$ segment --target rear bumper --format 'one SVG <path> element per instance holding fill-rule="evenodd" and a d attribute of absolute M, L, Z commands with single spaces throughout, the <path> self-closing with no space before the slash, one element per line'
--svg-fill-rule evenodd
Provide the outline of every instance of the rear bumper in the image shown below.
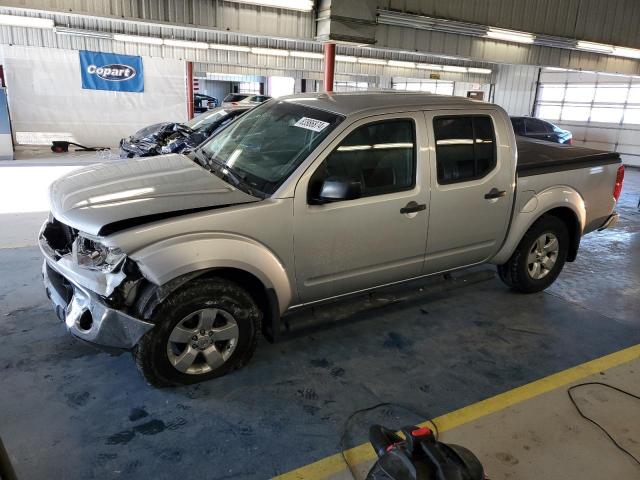
<path fill-rule="evenodd" d="M 613 212 L 607 219 L 607 220 L 596 230 L 601 231 L 614 226 L 618 223 L 619 218 L 619 214 L 617 212 Z"/>
<path fill-rule="evenodd" d="M 80 339 L 104 347 L 123 349 L 131 349 L 136 345 L 142 336 L 154 326 L 153 324 L 137 319 L 125 313 L 107 306 L 99 296 L 91 291 L 72 282 L 55 268 L 55 264 L 45 259 L 42 272 L 47 296 L 52 301 L 57 315 L 65 324 L 69 332 Z"/>

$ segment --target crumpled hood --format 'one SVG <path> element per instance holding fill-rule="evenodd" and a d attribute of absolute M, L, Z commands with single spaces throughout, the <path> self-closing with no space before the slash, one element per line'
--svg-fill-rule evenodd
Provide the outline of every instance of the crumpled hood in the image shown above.
<path fill-rule="evenodd" d="M 241 191 L 204 169 L 184 155 L 172 154 L 155 157 L 142 157 L 99 164 L 74 171 L 55 181 L 50 188 L 50 199 L 52 214 L 60 221 L 83 232 L 94 235 L 105 234 L 105 230 L 114 231 L 114 224 L 133 221 L 140 224 L 187 212 L 258 201 L 259 199 Z"/>
<path fill-rule="evenodd" d="M 144 139 L 148 137 L 155 137 L 160 133 L 177 125 L 175 122 L 162 122 L 145 127 L 139 130 L 134 134 L 129 137 L 129 139 L 134 140 L 139 140 Z"/>
<path fill-rule="evenodd" d="M 162 146 L 167 138 L 173 135 L 181 136 L 188 135 L 192 133 L 189 128 L 179 123 L 169 122 L 151 125 L 140 130 L 128 137 L 124 138 L 120 141 L 121 152 L 121 156 L 125 158 L 133 156 L 151 156 L 158 155 Z"/>

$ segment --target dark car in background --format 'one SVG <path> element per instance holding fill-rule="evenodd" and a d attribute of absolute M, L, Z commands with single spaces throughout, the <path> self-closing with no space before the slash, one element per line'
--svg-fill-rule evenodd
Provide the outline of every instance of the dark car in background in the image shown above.
<path fill-rule="evenodd" d="M 572 133 L 557 126 L 549 122 L 540 119 L 528 117 L 510 117 L 513 128 L 516 135 L 563 144 L 572 144 Z"/>
<path fill-rule="evenodd" d="M 143 128 L 130 137 L 124 138 L 120 141 L 120 157 L 125 158 L 152 156 L 171 153 L 183 153 L 196 147 L 217 131 L 254 106 L 245 106 L 229 108 L 217 108 L 195 117 L 184 123 L 169 122 L 156 124 Z"/>
<path fill-rule="evenodd" d="M 220 106 L 220 102 L 217 98 L 202 94 L 195 93 L 194 96 L 194 114 L 202 113 Z"/>

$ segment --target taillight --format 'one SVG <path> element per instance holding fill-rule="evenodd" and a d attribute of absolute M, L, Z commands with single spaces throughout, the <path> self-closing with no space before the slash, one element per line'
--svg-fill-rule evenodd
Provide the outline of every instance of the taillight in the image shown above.
<path fill-rule="evenodd" d="M 565 142 L 569 145 L 572 145 L 573 141 L 572 138 L 569 138 L 567 142 Z"/>
<path fill-rule="evenodd" d="M 620 165 L 617 171 L 616 180 L 613 191 L 613 197 L 617 202 L 620 196 L 623 184 L 624 176 L 624 165 Z"/>

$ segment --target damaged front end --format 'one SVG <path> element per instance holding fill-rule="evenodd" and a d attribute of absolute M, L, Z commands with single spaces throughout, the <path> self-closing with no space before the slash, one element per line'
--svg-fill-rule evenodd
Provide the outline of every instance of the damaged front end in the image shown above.
<path fill-rule="evenodd" d="M 68 330 L 75 336 L 83 340 L 106 347 L 132 349 L 142 336 L 154 326 L 150 323 L 136 318 L 134 303 L 140 287 L 145 281 L 136 264 L 120 251 L 103 245 L 98 240 L 84 237 L 76 230 L 51 217 L 42 227 L 39 237 L 39 245 L 45 257 L 42 271 L 47 295 L 53 302 L 57 316 L 65 322 Z"/>
<path fill-rule="evenodd" d="M 130 137 L 124 138 L 120 141 L 120 154 L 121 158 L 126 158 L 154 156 L 171 153 L 179 153 L 191 145 L 188 139 L 195 133 L 188 127 L 179 123 L 164 123 L 146 127 Z"/>

